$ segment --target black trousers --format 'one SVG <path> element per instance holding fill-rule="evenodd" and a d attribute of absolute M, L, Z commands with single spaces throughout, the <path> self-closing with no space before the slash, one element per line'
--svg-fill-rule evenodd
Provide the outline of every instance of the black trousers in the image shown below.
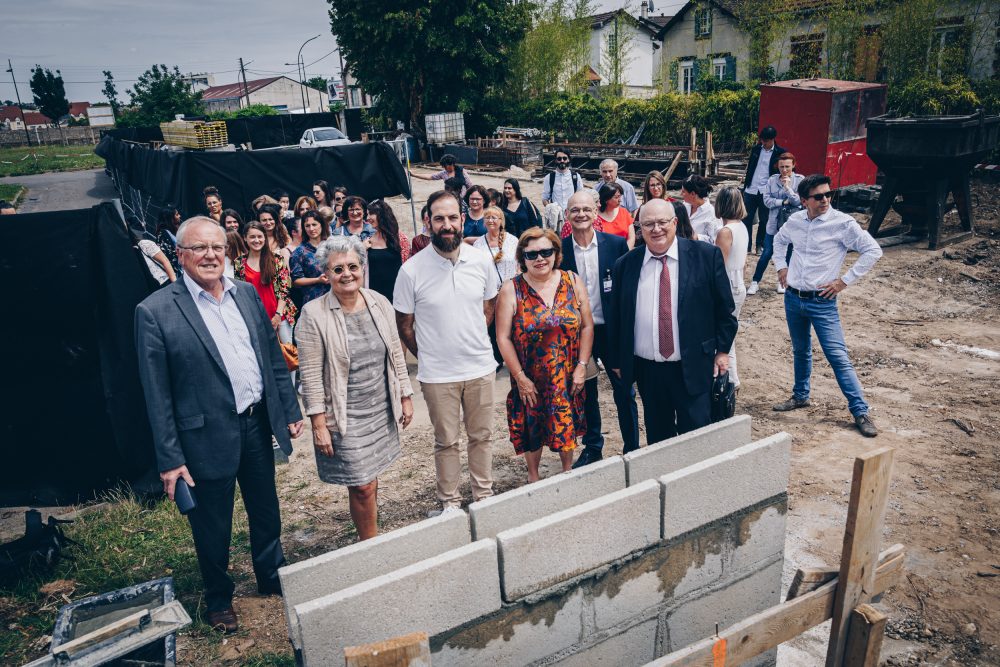
<path fill-rule="evenodd" d="M 743 196 L 745 207 L 747 211 L 747 217 L 743 220 L 748 232 L 748 252 L 751 252 L 754 244 L 754 234 L 753 230 L 755 215 L 759 223 L 756 235 L 756 244 L 758 248 L 763 248 L 764 240 L 766 233 L 766 227 L 769 215 L 769 210 L 764 203 L 763 195 L 760 193 L 750 195 L 744 192 Z"/>
<path fill-rule="evenodd" d="M 610 369 L 607 361 L 608 357 L 609 343 L 606 324 L 599 324 L 594 326 L 594 341 L 591 355 L 605 364 L 605 368 L 612 386 L 617 415 L 625 453 L 638 448 L 639 435 L 638 430 L 638 413 L 634 390 L 631 385 L 626 387 L 623 381 Z M 585 447 L 600 451 L 603 447 L 604 441 L 598 393 L 598 377 L 586 382 L 584 406 L 587 430 L 582 440 Z"/>
<path fill-rule="evenodd" d="M 280 592 L 277 570 L 286 563 L 280 542 L 281 523 L 274 476 L 275 470 L 270 427 L 264 406 L 260 405 L 248 416 L 240 415 L 241 461 L 235 478 L 212 480 L 195 479 L 194 493 L 198 506 L 188 515 L 205 590 L 205 601 L 208 612 L 224 610 L 231 605 L 235 585 L 228 574 L 229 556 L 236 485 L 238 481 L 248 518 L 253 567 L 260 593 Z"/>
<path fill-rule="evenodd" d="M 647 446 L 702 427 L 711 423 L 711 404 L 709 392 L 693 395 L 688 392 L 683 375 L 682 362 L 656 362 L 635 356 L 634 363 L 636 380 L 644 408 L 647 442 Z"/>

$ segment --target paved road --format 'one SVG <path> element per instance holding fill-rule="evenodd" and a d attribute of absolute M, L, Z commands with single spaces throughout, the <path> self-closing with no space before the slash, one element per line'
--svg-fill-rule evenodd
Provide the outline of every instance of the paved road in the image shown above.
<path fill-rule="evenodd" d="M 18 209 L 20 213 L 25 213 L 86 208 L 118 196 L 110 178 L 105 174 L 103 169 L 90 170 L 66 172 L 57 172 L 26 176 L 4 177 L 0 182 L 20 184 L 28 188 L 27 198 Z"/>

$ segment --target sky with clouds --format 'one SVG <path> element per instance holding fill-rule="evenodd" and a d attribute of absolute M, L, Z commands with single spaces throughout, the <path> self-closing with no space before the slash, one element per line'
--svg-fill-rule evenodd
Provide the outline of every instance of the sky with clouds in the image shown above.
<path fill-rule="evenodd" d="M 169 0 L 165 2 L 133 0 L 7 0 L 3 14 L 0 56 L 5 71 L 8 57 L 12 62 L 22 101 L 31 101 L 29 74 L 34 65 L 61 71 L 70 101 L 104 102 L 102 70 L 109 69 L 115 76 L 120 97 L 127 100 L 126 90 L 142 72 L 155 63 L 179 66 L 182 72 L 214 72 L 217 85 L 237 81 L 239 57 L 244 59 L 248 80 L 281 74 L 296 76 L 295 62 L 299 46 L 310 37 L 321 35 L 304 47 L 303 54 L 308 76 L 319 75 L 331 78 L 339 76 L 339 59 L 324 0 L 283 0 L 279 2 L 252 0 Z M 0 100 L 16 99 L 10 73 L 0 72 Z M 655 1 L 656 14 L 665 11 L 669 16 L 684 0 Z M 598 9 L 608 11 L 623 6 L 622 0 L 599 0 Z M 638 7 L 639 0 L 631 0 L 629 4 Z"/>

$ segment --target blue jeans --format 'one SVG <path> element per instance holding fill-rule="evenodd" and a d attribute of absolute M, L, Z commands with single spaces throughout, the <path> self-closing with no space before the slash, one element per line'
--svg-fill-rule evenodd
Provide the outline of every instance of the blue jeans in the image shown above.
<path fill-rule="evenodd" d="M 765 237 L 762 250 L 760 255 L 752 278 L 752 282 L 760 282 L 773 256 L 774 238 L 774 234 L 766 234 Z M 786 266 L 790 259 L 793 248 L 792 244 L 788 244 L 786 254 Z"/>
<path fill-rule="evenodd" d="M 785 307 L 787 323 L 793 349 L 795 381 L 793 391 L 794 398 L 804 400 L 810 396 L 810 379 L 812 367 L 812 355 L 810 325 L 814 329 L 824 353 L 833 370 L 839 386 L 848 401 L 849 410 L 855 417 L 868 413 L 869 407 L 864 398 L 860 382 L 849 358 L 839 316 L 836 299 L 818 298 L 802 298 L 788 290 L 785 294 Z"/>

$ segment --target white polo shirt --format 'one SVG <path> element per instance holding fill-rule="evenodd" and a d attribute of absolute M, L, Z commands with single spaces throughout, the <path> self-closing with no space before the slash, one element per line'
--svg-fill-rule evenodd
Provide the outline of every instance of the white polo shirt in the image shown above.
<path fill-rule="evenodd" d="M 465 381 L 482 377 L 494 371 L 496 367 L 483 310 L 483 302 L 495 298 L 499 289 L 498 278 L 491 255 L 464 242 L 460 248 L 459 260 L 453 265 L 450 260 L 441 256 L 432 246 L 414 255 L 401 267 L 395 283 L 393 305 L 398 312 L 415 315 L 415 331 L 418 349 L 418 381 L 426 383 L 444 383 Z"/>

